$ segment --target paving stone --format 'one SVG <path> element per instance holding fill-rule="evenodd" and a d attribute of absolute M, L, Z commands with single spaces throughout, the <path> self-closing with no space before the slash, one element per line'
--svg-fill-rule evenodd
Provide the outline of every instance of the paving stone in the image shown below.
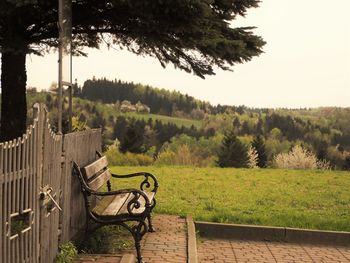
<path fill-rule="evenodd" d="M 350 263 L 350 247 L 337 247 L 297 244 L 277 242 L 264 242 L 240 240 L 208 239 L 202 238 L 200 242 L 198 242 L 198 257 L 199 263 L 206 263 L 211 262 L 216 263 L 223 262 L 246 263 L 327 263 L 331 263 L 335 262 L 340 263 Z"/>

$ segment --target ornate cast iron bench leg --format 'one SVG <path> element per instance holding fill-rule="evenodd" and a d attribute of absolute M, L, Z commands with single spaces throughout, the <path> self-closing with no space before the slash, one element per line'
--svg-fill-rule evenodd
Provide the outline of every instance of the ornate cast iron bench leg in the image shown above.
<path fill-rule="evenodd" d="M 137 263 L 143 263 L 142 259 L 141 250 L 141 242 L 142 238 L 148 230 L 148 227 L 146 223 L 145 222 L 145 217 L 143 220 L 139 221 L 139 223 L 131 228 L 131 232 L 133 236 L 135 244 L 135 246 L 137 254 Z"/>
<path fill-rule="evenodd" d="M 152 223 L 152 218 L 150 217 L 152 217 L 151 213 L 152 215 L 152 211 L 156 204 L 156 200 L 157 199 L 153 198 L 152 203 L 150 207 L 150 212 L 147 217 L 147 218 L 149 224 L 148 228 L 148 232 L 155 232 L 155 230 Z"/>

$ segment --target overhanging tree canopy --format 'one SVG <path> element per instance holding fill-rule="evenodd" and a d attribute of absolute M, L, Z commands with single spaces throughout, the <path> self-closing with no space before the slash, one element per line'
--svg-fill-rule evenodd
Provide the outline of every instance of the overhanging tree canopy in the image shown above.
<path fill-rule="evenodd" d="M 73 38 L 75 53 L 83 54 L 83 47 L 93 47 L 97 48 L 108 38 L 107 45 L 112 45 L 124 48 L 138 55 L 149 55 L 157 58 L 163 67 L 172 62 L 176 67 L 195 74 L 201 77 L 214 74 L 213 67 L 218 67 L 227 71 L 233 64 L 247 62 L 261 53 L 264 42 L 261 37 L 252 34 L 253 27 L 234 28 L 229 24 L 239 15 L 244 16 L 247 9 L 258 6 L 259 0 L 75 0 L 72 5 L 73 13 Z M 26 121 L 26 104 L 25 93 L 26 77 L 25 62 L 26 54 L 32 53 L 41 55 L 58 45 L 58 30 L 57 26 L 58 10 L 57 0 L 0 0 L 0 44 L 2 68 L 1 85 L 2 89 L 1 124 L 1 139 L 6 140 L 20 136 L 25 129 Z"/>

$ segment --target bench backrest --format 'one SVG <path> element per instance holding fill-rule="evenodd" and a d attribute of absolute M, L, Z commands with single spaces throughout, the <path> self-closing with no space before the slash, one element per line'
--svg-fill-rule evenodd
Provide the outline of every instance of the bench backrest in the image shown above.
<path fill-rule="evenodd" d="M 108 168 L 108 162 L 106 156 L 103 156 L 98 159 L 92 163 L 82 168 L 81 169 L 82 174 L 87 184 L 92 190 L 96 191 L 102 187 L 106 182 L 110 180 L 111 176 L 111 174 Z"/>

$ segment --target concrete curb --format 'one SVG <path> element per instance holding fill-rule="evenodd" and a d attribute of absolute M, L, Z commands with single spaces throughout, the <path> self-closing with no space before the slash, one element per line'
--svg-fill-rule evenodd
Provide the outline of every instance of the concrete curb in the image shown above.
<path fill-rule="evenodd" d="M 124 254 L 121 259 L 120 263 L 135 263 L 136 261 L 136 259 L 134 255 L 132 254 Z"/>
<path fill-rule="evenodd" d="M 341 245 L 350 246 L 350 232 L 326 231 L 310 230 L 280 227 L 258 226 L 231 224 L 224 224 L 205 222 L 195 222 L 196 228 L 202 236 L 206 237 L 230 239 L 257 240 L 262 241 L 262 240 L 269 241 L 279 241 L 295 243 L 304 243 L 330 245 Z"/>
<path fill-rule="evenodd" d="M 197 255 L 197 251 L 196 236 L 195 225 L 191 216 L 187 215 L 186 219 L 187 227 L 187 263 L 197 263 L 198 261 Z"/>

